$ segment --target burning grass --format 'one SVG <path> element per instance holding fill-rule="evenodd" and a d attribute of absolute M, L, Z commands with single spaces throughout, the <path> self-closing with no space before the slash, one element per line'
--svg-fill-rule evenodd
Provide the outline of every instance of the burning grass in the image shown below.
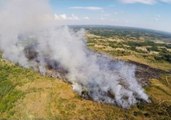
<path fill-rule="evenodd" d="M 48 119 L 54 120 L 58 119 L 67 120 L 80 120 L 78 119 L 102 120 L 106 119 L 108 120 L 119 119 L 138 120 L 147 119 L 151 120 L 158 119 L 165 119 L 169 120 L 171 118 L 170 113 L 171 115 L 171 97 L 170 93 L 171 89 L 171 78 L 170 74 L 160 72 L 160 76 L 155 79 L 148 81 L 148 85 L 144 87 L 149 95 L 152 102 L 148 104 L 141 102 L 127 110 L 108 104 L 103 104 L 84 99 L 79 96 L 73 92 L 71 86 L 60 79 L 53 78 L 45 76 L 41 76 L 40 74 L 33 71 L 29 69 L 25 69 L 20 67 L 0 58 L 0 94 L 0 119 L 21 119 L 25 120 Z M 141 72 L 146 68 L 142 67 L 139 72 Z"/>
<path fill-rule="evenodd" d="M 25 120 L 38 119 L 49 119 L 54 120 L 58 119 L 67 120 L 71 119 L 75 120 L 80 119 L 90 119 L 94 120 L 113 119 L 125 119 L 132 120 L 137 119 L 135 120 L 147 119 L 151 120 L 158 119 L 170 119 L 170 109 L 171 105 L 170 98 L 171 100 L 170 91 L 170 76 L 167 77 L 167 83 L 164 76 L 159 80 L 153 79 L 150 85 L 146 87 L 146 92 L 151 96 L 152 103 L 146 104 L 141 103 L 136 106 L 132 107 L 128 110 L 125 110 L 115 106 L 107 105 L 98 103 L 83 99 L 73 92 L 71 86 L 64 82 L 60 80 L 56 80 L 55 78 L 46 77 L 42 76 L 38 73 L 33 72 L 32 70 L 26 69 L 19 67 L 1 59 L 0 64 L 1 69 L 0 70 L 1 80 L 0 85 L 1 91 L 1 95 L 0 103 L 1 107 L 0 108 L 0 113 L 1 119 L 21 119 Z M 7 80 L 9 82 L 3 82 Z"/>
<path fill-rule="evenodd" d="M 3 60 L 0 61 L 1 67 L 0 71 L 2 75 L 0 85 L 3 92 L 1 92 L 0 107 L 1 108 L 0 112 L 2 119 L 75 119 L 118 119 L 153 119 L 156 115 L 157 118 L 166 119 L 170 116 L 170 106 L 169 102 L 165 103 L 159 103 L 155 96 L 158 93 L 153 93 L 151 89 L 159 90 L 164 96 L 159 100 L 164 100 L 168 99 L 170 95 L 168 92 L 170 88 L 163 88 L 166 87 L 163 83 L 157 82 L 158 83 L 152 82 L 152 86 L 147 86 L 146 92 L 144 90 L 137 80 L 135 75 L 136 71 L 136 67 L 132 64 L 124 62 L 120 60 L 114 60 L 106 55 L 93 52 L 87 48 L 83 31 L 74 31 L 67 27 L 56 26 L 56 21 L 50 18 L 54 17 L 47 0 L 29 0 L 16 1 L 6 0 L 0 12 L 0 25 L 1 23 L 0 34 L 1 37 L 0 42 L 0 48 L 3 52 L 3 58 L 5 58 L 13 63 Z M 94 42 L 95 50 L 104 50 L 104 48 L 110 46 L 110 49 L 105 49 L 106 51 L 114 49 L 108 53 L 112 55 L 122 56 L 132 53 L 136 55 L 141 55 L 146 56 L 147 48 L 142 47 L 142 44 L 147 47 L 147 43 L 154 48 L 149 49 L 151 54 L 153 53 L 158 54 L 154 51 L 159 49 L 154 47 L 155 42 L 145 41 L 140 43 L 134 42 L 129 43 L 122 40 L 113 41 L 111 38 L 106 44 L 106 40 L 102 39 L 99 45 L 97 40 L 95 44 Z M 159 52 L 161 52 L 160 57 L 156 57 L 159 61 L 162 59 L 166 62 L 170 62 L 170 54 L 165 54 L 168 50 L 162 46 Z M 72 84 L 73 89 L 76 93 L 72 92 L 71 86 L 63 82 L 56 78 L 52 78 L 45 76 L 41 76 L 36 70 L 45 75 L 50 71 L 52 71 L 51 76 L 60 78 Z M 87 97 L 93 100 L 93 101 L 82 99 L 78 95 Z M 152 103 L 149 103 L 149 97 L 146 93 L 151 93 L 151 97 Z M 128 47 L 128 52 L 122 48 L 126 46 Z M 136 49 L 136 44 L 142 49 Z M 121 35 L 120 39 L 125 39 L 125 37 Z M 34 72 L 28 68 L 34 68 Z M 157 59 L 153 54 L 152 58 Z M 18 66 L 18 65 L 25 67 L 25 69 Z"/>
<path fill-rule="evenodd" d="M 120 108 L 109 104 L 103 104 L 84 99 L 79 96 L 73 92 L 71 86 L 60 79 L 53 78 L 45 76 L 41 76 L 40 74 L 33 71 L 29 69 L 25 69 L 20 67 L 0 58 L 0 94 L 0 119 L 21 119 L 25 120 L 48 119 L 54 120 L 58 119 L 67 120 L 80 120 L 78 119 L 102 120 L 106 119 L 108 120 L 119 119 L 138 120 L 147 119 L 151 120 L 158 119 L 164 119 L 168 120 L 171 118 L 170 113 L 171 115 L 171 94 L 170 96 L 171 86 L 171 77 L 168 73 L 164 73 L 160 72 L 160 76 L 155 78 L 157 79 L 152 79 L 154 76 L 149 75 L 152 77 L 147 86 L 145 86 L 146 91 L 149 95 L 152 102 L 148 104 L 142 102 L 130 108 L 129 110 Z M 141 67 L 140 72 L 144 71 L 145 68 L 151 66 Z"/>

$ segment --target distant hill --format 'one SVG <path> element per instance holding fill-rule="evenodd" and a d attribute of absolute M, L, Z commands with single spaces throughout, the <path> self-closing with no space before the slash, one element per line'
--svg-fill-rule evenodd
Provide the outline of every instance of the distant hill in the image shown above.
<path fill-rule="evenodd" d="M 69 26 L 75 30 L 84 29 L 88 31 L 93 34 L 104 36 L 106 37 L 110 37 L 114 35 L 126 36 L 139 38 L 139 37 L 143 36 L 147 38 L 145 39 L 160 39 L 164 41 L 169 42 L 171 43 L 171 33 L 160 31 L 148 29 L 141 28 L 127 27 L 118 26 L 98 25 L 78 25 L 74 26 Z"/>

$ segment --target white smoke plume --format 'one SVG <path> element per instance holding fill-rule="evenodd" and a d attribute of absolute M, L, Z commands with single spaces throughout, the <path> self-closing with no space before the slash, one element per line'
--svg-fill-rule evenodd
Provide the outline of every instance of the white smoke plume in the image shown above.
<path fill-rule="evenodd" d="M 104 55 L 95 53 L 90 51 L 86 46 L 86 41 L 84 37 L 84 31 L 75 32 L 67 27 L 63 27 L 57 24 L 53 17 L 53 13 L 49 4 L 47 0 L 6 0 L 1 3 L 0 14 L 0 49 L 3 53 L 3 57 L 26 68 L 31 68 L 38 69 L 42 74 L 46 74 L 49 70 L 55 71 L 54 73 L 59 77 L 58 73 L 73 85 L 73 90 L 83 97 L 91 99 L 99 102 L 119 105 L 124 108 L 128 108 L 141 100 L 148 102 L 148 97 L 145 93 L 143 89 L 136 80 L 135 75 L 135 66 L 126 63 L 118 60 L 113 60 L 108 57 Z"/>

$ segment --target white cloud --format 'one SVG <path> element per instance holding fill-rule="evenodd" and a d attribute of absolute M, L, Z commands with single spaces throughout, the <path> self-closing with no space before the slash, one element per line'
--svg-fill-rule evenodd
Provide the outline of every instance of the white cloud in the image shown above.
<path fill-rule="evenodd" d="M 121 2 L 126 3 L 137 3 L 148 4 L 151 5 L 149 4 L 154 4 L 158 2 L 169 3 L 171 3 L 171 0 L 120 0 Z"/>
<path fill-rule="evenodd" d="M 90 20 L 90 18 L 88 17 L 83 17 L 84 20 Z"/>
<path fill-rule="evenodd" d="M 73 14 L 69 15 L 63 14 L 54 14 L 54 19 L 58 21 L 76 21 L 87 20 L 87 21 L 91 19 L 87 16 L 81 17 L 80 17 Z"/>
<path fill-rule="evenodd" d="M 154 16 L 154 20 L 155 22 L 159 22 L 161 18 L 161 16 L 162 15 L 158 14 Z"/>
<path fill-rule="evenodd" d="M 55 16 L 54 14 L 55 20 L 77 20 L 81 19 L 77 16 L 73 14 L 69 16 L 65 14 L 61 14 L 59 15 L 55 14 Z"/>
<path fill-rule="evenodd" d="M 103 10 L 103 8 L 94 6 L 83 7 L 81 6 L 77 6 L 73 7 L 70 7 L 70 9 L 74 9 L 85 10 Z"/>
<path fill-rule="evenodd" d="M 121 2 L 126 3 L 138 3 L 149 4 L 153 4 L 157 1 L 153 0 L 121 0 Z"/>
<path fill-rule="evenodd" d="M 171 0 L 160 0 L 161 2 L 170 3 L 171 3 Z"/>

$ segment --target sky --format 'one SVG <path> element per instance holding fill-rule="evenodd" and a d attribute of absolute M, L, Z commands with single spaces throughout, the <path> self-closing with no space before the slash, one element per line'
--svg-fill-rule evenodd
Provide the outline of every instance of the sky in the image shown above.
<path fill-rule="evenodd" d="M 50 0 L 50 4 L 52 7 L 56 21 L 62 24 L 77 25 L 108 25 L 121 26 L 125 26 L 143 28 L 147 28 L 151 29 L 164 31 L 169 32 L 171 32 L 171 0 Z"/>

